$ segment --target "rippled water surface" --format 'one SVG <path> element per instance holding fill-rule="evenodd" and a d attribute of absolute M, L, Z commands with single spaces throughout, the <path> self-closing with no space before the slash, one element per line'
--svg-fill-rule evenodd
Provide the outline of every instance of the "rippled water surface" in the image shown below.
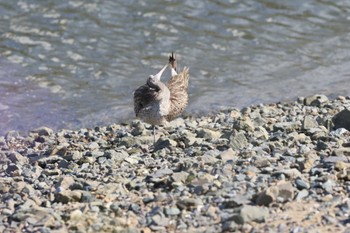
<path fill-rule="evenodd" d="M 349 95 L 350 65 L 350 0 L 291 0 L 281 1 L 277 0 L 169 1 L 59 0 L 45 0 L 16 1 L 0 0 L 0 135 L 12 129 L 24 132 L 30 129 L 44 125 L 57 129 L 87 127 L 107 124 L 133 118 L 132 95 L 134 89 L 143 84 L 148 76 L 157 72 L 167 61 L 168 52 L 174 51 L 179 54 L 178 63 L 180 67 L 189 66 L 191 74 L 190 87 L 190 104 L 185 114 L 212 112 L 224 106 L 242 107 L 251 104 L 274 102 L 317 93 L 332 95 Z"/>

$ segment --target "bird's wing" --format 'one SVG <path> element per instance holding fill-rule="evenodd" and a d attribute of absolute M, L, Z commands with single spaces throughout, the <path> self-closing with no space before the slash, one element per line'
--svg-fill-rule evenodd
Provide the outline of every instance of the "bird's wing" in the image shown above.
<path fill-rule="evenodd" d="M 143 85 L 136 89 L 134 93 L 134 110 L 137 117 L 138 115 L 138 113 L 146 106 L 156 99 L 158 93 L 147 85 Z"/>
<path fill-rule="evenodd" d="M 189 69 L 185 67 L 182 72 L 177 75 L 173 76 L 169 81 L 167 85 L 168 88 L 170 92 L 170 109 L 169 113 L 166 120 L 170 121 L 177 117 L 184 110 L 188 103 L 188 93 L 187 93 L 189 77 Z"/>

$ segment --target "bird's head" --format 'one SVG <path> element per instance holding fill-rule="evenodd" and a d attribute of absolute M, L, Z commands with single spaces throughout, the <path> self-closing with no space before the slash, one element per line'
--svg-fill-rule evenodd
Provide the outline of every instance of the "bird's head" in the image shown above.
<path fill-rule="evenodd" d="M 156 84 L 161 81 L 160 80 L 160 79 L 162 75 L 166 68 L 167 68 L 168 64 L 166 65 L 155 75 L 150 75 L 148 79 L 147 80 L 147 85 L 154 89 L 159 90 L 159 85 Z"/>

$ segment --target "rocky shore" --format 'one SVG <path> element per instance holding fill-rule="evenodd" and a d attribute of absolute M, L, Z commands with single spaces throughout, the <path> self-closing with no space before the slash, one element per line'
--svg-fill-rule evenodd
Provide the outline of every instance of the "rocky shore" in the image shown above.
<path fill-rule="evenodd" d="M 350 98 L 341 96 L 333 101 L 322 95 L 315 95 L 292 102 L 252 106 L 240 110 L 229 108 L 211 116 L 195 118 L 180 118 L 157 130 L 158 140 L 153 148 L 153 139 L 151 127 L 135 120 L 131 123 L 76 131 L 66 130 L 55 132 L 45 127 L 34 130 L 25 138 L 13 131 L 0 138 L 0 232 L 183 232 L 350 232 L 350 110 Z"/>

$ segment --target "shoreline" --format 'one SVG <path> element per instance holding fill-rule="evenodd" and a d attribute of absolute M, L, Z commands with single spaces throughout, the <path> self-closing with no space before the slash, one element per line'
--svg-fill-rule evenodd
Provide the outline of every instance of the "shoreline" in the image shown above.
<path fill-rule="evenodd" d="M 121 231 L 138 232 L 205 232 L 241 231 L 278 232 L 330 231 L 339 232 L 350 230 L 350 218 L 348 212 L 350 208 L 350 113 L 350 98 L 341 96 L 331 101 L 325 95 L 315 95 L 292 102 L 254 105 L 242 109 L 230 108 L 205 116 L 179 118 L 157 130 L 157 142 L 153 152 L 151 147 L 153 136 L 149 126 L 137 120 L 132 121 L 128 124 L 117 124 L 89 129 L 54 131 L 46 127 L 38 128 L 24 137 L 12 130 L 0 139 L 0 171 L 1 199 L 0 206 L 1 216 L 0 231 L 85 232 L 117 232 Z"/>

